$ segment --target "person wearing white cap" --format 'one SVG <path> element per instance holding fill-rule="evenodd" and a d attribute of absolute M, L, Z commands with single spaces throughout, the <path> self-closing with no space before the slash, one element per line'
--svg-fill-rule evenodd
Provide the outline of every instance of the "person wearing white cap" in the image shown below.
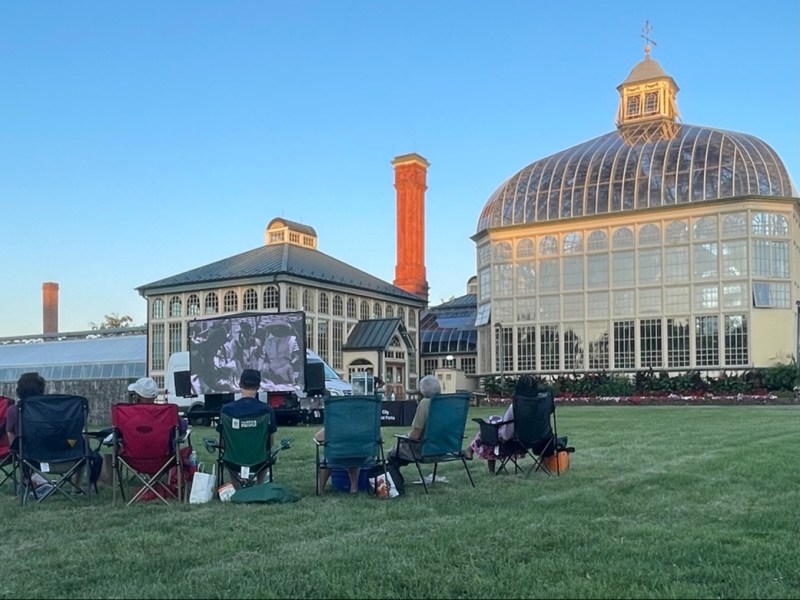
<path fill-rule="evenodd" d="M 158 395 L 158 387 L 154 379 L 147 377 L 143 377 L 128 386 L 129 396 L 132 402 L 137 403 L 154 403 Z"/>

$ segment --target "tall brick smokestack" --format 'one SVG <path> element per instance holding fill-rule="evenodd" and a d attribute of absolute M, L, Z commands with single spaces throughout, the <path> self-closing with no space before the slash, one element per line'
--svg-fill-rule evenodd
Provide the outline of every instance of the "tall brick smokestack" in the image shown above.
<path fill-rule="evenodd" d="M 429 287 L 426 278 L 425 253 L 425 206 L 426 176 L 429 162 L 418 154 L 412 153 L 396 157 L 392 162 L 395 172 L 397 223 L 397 260 L 395 271 L 394 285 L 408 292 L 424 298 L 427 303 Z"/>
<path fill-rule="evenodd" d="M 59 330 L 58 319 L 59 289 L 59 284 L 52 282 L 45 282 L 42 287 L 43 291 L 43 333 L 45 337 L 51 336 L 55 337 Z"/>

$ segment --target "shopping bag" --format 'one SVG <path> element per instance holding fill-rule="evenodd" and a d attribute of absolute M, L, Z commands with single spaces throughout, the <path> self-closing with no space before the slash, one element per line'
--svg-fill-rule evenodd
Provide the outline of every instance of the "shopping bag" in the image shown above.
<path fill-rule="evenodd" d="M 202 464 L 200 464 L 193 476 L 189 501 L 190 504 L 205 503 L 209 502 L 213 497 L 216 489 L 216 465 L 212 466 L 211 473 L 206 473 L 202 471 Z"/>

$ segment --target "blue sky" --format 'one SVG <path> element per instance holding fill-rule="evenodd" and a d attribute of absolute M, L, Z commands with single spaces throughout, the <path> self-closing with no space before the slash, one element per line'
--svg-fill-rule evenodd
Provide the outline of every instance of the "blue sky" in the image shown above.
<path fill-rule="evenodd" d="M 463 293 L 475 266 L 473 235 L 483 204 L 503 181 L 530 162 L 612 130 L 618 102 L 617 86 L 643 56 L 642 26 L 646 19 L 652 23 L 653 56 L 681 87 L 678 102 L 683 122 L 754 134 L 770 144 L 784 160 L 796 185 L 800 182 L 800 2 L 780 0 L 648 3 L 579 1 L 355 0 L 217 2 L 201 1 L 73 2 L 0 2 L 0 187 L 5 285 L 0 296 L 0 337 L 42 332 L 42 282 L 60 283 L 60 330 L 84 330 L 110 313 L 131 315 L 137 324 L 146 322 L 146 305 L 135 287 L 260 246 L 268 221 L 279 216 L 315 227 L 321 251 L 391 283 L 396 262 L 395 197 L 391 159 L 415 151 L 430 160 L 426 201 L 426 264 L 432 305 Z"/>

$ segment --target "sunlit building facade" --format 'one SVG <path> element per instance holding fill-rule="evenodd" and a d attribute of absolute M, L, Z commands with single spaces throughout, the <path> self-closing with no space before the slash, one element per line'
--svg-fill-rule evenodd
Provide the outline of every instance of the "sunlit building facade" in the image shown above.
<path fill-rule="evenodd" d="M 644 58 L 618 87 L 620 99 L 616 130 L 530 164 L 506 180 L 487 201 L 479 217 L 476 235 L 478 359 L 478 373 L 570 373 L 653 369 L 670 371 L 743 369 L 785 362 L 795 356 L 797 345 L 795 301 L 800 295 L 800 212 L 796 190 L 781 159 L 768 144 L 751 135 L 679 122 L 676 98 L 679 86 L 650 55 L 647 47 Z"/>

